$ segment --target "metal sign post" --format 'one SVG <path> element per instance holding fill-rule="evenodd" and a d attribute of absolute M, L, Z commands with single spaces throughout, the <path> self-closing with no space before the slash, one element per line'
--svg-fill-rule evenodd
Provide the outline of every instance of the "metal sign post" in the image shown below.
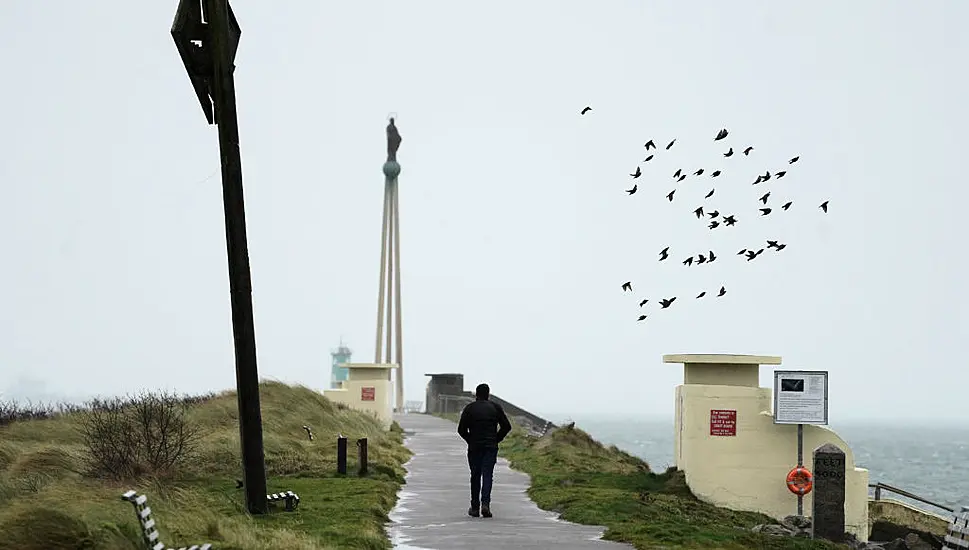
<path fill-rule="evenodd" d="M 803 424 L 797 424 L 797 467 L 799 468 L 803 467 Z M 803 516 L 803 495 L 797 493 L 797 516 Z"/>
<path fill-rule="evenodd" d="M 803 469 L 803 428 L 805 424 L 814 425 L 828 425 L 828 371 L 775 371 L 773 399 L 775 424 L 797 424 L 797 469 Z M 803 515 L 803 494 L 797 493 L 797 515 Z"/>

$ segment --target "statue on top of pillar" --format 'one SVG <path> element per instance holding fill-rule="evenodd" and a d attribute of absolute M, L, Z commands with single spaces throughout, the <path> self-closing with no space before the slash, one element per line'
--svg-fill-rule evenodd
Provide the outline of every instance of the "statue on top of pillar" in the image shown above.
<path fill-rule="evenodd" d="M 402 139 L 396 127 L 394 118 L 390 117 L 386 130 L 387 136 L 387 162 L 396 162 L 396 154 L 401 143 Z"/>

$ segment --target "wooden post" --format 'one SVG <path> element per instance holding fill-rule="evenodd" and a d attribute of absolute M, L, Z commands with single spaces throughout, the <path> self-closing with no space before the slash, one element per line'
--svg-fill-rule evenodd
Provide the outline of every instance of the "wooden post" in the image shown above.
<path fill-rule="evenodd" d="M 268 510 L 259 388 L 252 304 L 252 293 L 245 214 L 241 159 L 233 73 L 234 67 L 230 50 L 228 0 L 206 0 L 213 48 L 213 99 L 220 148 L 231 307 L 234 343 L 243 473 L 247 507 L 251 514 L 266 514 Z"/>
<path fill-rule="evenodd" d="M 347 438 L 344 436 L 339 436 L 337 442 L 337 470 L 338 474 L 345 475 L 347 472 Z"/>
<path fill-rule="evenodd" d="M 367 438 L 362 438 L 357 440 L 358 452 L 358 475 L 365 476 L 368 474 L 368 442 Z"/>

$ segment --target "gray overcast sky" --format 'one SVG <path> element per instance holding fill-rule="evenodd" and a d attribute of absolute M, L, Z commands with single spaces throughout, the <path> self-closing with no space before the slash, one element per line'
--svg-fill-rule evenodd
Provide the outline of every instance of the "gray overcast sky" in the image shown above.
<path fill-rule="evenodd" d="M 966 369 L 958 356 L 969 335 L 961 241 L 968 194 L 961 162 L 968 147 L 965 63 L 969 55 L 966 2 L 577 1 L 409 2 L 232 2 L 243 31 L 236 74 L 260 375 L 322 388 L 329 381 L 329 352 L 343 336 L 360 362 L 373 359 L 386 115 L 396 111 L 400 133 L 403 302 L 407 399 L 423 399 L 426 372 L 463 371 L 469 387 L 486 380 L 496 393 L 535 411 L 670 414 L 681 367 L 661 364 L 662 353 L 750 353 L 783 355 L 784 367 L 831 370 L 831 418 L 954 417 L 965 410 Z M 8 396 L 41 398 L 119 393 L 153 386 L 196 392 L 235 386 L 216 129 L 206 125 L 168 32 L 177 2 L 87 2 L 7 0 L 0 4 L 0 51 L 6 77 L 0 93 L 0 384 Z M 710 205 L 738 216 L 737 226 L 710 231 L 690 214 L 715 181 L 689 177 L 669 204 L 674 169 L 723 169 Z M 759 219 L 757 198 L 766 187 L 795 202 L 791 210 Z M 650 137 L 661 145 L 632 198 L 623 193 Z M 789 246 L 746 263 L 735 251 L 774 236 Z M 637 324 L 638 298 L 675 296 L 675 305 Z M 794 154 L 802 158 L 783 180 L 750 186 L 757 172 L 782 169 Z M 711 248 L 722 258 L 712 266 L 683 267 L 680 259 Z M 756 146 L 750 157 L 722 158 L 724 147 Z M 715 293 L 724 283 L 728 296 L 693 300 L 700 289 Z M 671 244 L 672 261 L 657 263 L 657 251 Z M 711 141 L 721 126 L 730 129 L 728 140 Z M 636 297 L 619 292 L 632 279 Z M 830 198 L 827 217 L 816 205 Z"/>

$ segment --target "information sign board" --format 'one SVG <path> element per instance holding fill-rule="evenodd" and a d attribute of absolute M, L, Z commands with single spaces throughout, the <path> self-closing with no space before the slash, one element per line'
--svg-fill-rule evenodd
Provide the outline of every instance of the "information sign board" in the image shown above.
<path fill-rule="evenodd" d="M 775 371 L 773 399 L 775 424 L 795 424 L 828 425 L 828 371 Z"/>

